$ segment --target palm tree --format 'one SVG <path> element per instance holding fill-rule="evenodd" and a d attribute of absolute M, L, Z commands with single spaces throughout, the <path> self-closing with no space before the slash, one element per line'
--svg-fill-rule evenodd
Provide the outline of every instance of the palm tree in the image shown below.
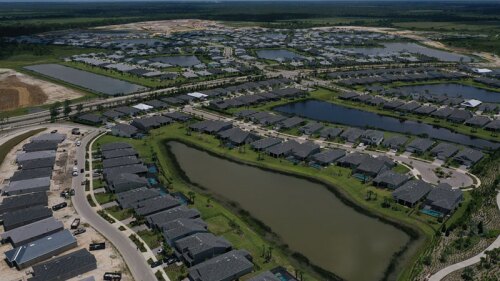
<path fill-rule="evenodd" d="M 196 195 L 193 191 L 189 191 L 188 193 L 189 199 L 192 205 L 193 203 L 194 205 Z"/>

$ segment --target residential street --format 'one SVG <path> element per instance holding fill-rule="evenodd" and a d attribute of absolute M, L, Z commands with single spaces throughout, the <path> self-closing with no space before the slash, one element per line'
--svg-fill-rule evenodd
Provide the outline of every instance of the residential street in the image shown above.
<path fill-rule="evenodd" d="M 75 189 L 76 193 L 74 197 L 72 197 L 73 204 L 78 214 L 82 217 L 83 221 L 87 222 L 110 241 L 118 250 L 124 259 L 132 275 L 136 281 L 155 281 L 157 280 L 148 264 L 141 253 L 129 238 L 124 235 L 116 228 L 101 217 L 89 204 L 86 198 L 84 186 L 81 184 L 85 178 L 83 174 L 79 174 L 78 176 L 73 177 L 73 186 Z M 82 168 L 86 160 L 85 157 L 85 149 L 90 141 L 100 133 L 96 130 L 87 135 L 82 139 L 82 143 L 76 155 L 79 164 Z"/>

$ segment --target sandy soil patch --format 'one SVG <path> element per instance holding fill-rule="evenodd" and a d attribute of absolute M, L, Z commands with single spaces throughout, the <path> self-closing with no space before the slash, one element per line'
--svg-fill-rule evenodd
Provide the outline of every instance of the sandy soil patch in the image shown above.
<path fill-rule="evenodd" d="M 11 110 L 24 107 L 34 106 L 53 103 L 57 101 L 62 101 L 66 99 L 70 100 L 83 96 L 84 94 L 50 82 L 44 81 L 10 69 L 0 69 L 0 110 Z"/>
<path fill-rule="evenodd" d="M 75 143 L 81 136 L 71 135 L 71 127 L 53 127 L 39 134 L 46 133 L 51 130 L 56 129 L 67 136 L 66 140 L 60 144 L 58 149 L 51 188 L 49 192 L 49 200 L 48 205 L 51 206 L 63 202 L 67 202 L 68 206 L 60 210 L 53 212 L 53 217 L 60 221 L 64 224 L 65 229 L 71 229 L 71 224 L 75 218 L 80 218 L 73 207 L 70 199 L 66 199 L 60 196 L 61 191 L 67 188 L 71 188 L 71 171 L 74 164 L 73 161 L 76 147 Z M 85 227 L 86 232 L 77 236 L 78 246 L 74 249 L 64 252 L 58 256 L 64 255 L 83 248 L 88 248 L 90 243 L 101 242 L 106 242 L 106 249 L 92 252 L 97 260 L 97 269 L 68 280 L 74 281 L 79 280 L 86 277 L 94 276 L 96 280 L 101 280 L 105 272 L 121 272 L 123 276 L 122 280 L 127 281 L 133 280 L 122 258 L 118 252 L 109 241 L 89 225 L 83 219 L 79 227 Z M 21 150 L 23 145 L 29 141 L 29 138 L 15 146 L 7 155 L 4 162 L 0 166 L 0 185 L 5 179 L 9 179 L 17 169 L 15 158 L 17 152 Z M 0 280 L 5 281 L 11 281 L 26 280 L 30 277 L 31 267 L 20 271 L 9 267 L 6 262 L 0 261 Z M 0 244 L 0 253 L 3 253 L 13 247 L 9 244 Z M 87 134 L 87 130 L 81 128 L 81 133 Z M 78 163 L 81 168 L 85 163 Z M 4 197 L 0 196 L 0 204 Z M 0 234 L 4 228 L 0 226 Z M 74 188 L 84 188 L 82 185 Z"/>
<path fill-rule="evenodd" d="M 111 25 L 99 27 L 95 29 L 117 30 L 138 31 L 146 31 L 151 33 L 160 34 L 168 34 L 178 32 L 183 32 L 195 30 L 201 30 L 213 28 L 219 28 L 224 26 L 219 23 L 214 21 L 194 19 L 182 19 L 178 20 L 171 20 L 151 21 L 132 23 L 115 25 Z"/>

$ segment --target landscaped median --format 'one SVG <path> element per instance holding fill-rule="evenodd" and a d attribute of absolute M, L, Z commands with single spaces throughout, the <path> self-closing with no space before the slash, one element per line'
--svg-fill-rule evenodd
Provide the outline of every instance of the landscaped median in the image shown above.
<path fill-rule="evenodd" d="M 142 140 L 126 139 L 109 136 L 101 138 L 101 144 L 109 142 L 125 141 L 133 145 L 143 158 L 151 160 L 151 156 L 156 152 L 159 157 L 159 166 L 164 174 L 161 179 L 176 191 L 196 193 L 195 207 L 202 213 L 202 217 L 209 225 L 209 229 L 213 229 L 215 234 L 221 233 L 237 248 L 244 248 L 250 251 L 255 258 L 254 263 L 261 269 L 268 269 L 278 265 L 284 266 L 293 272 L 293 268 L 298 268 L 311 274 L 312 270 L 291 256 L 289 249 L 282 247 L 278 238 L 269 233 L 268 228 L 255 220 L 246 212 L 227 202 L 215 202 L 208 204 L 212 199 L 206 192 L 202 192 L 189 186 L 177 172 L 174 161 L 166 154 L 165 141 L 174 140 L 186 143 L 235 161 L 315 180 L 326 184 L 332 192 L 362 212 L 373 215 L 404 230 L 415 240 L 420 241 L 419 253 L 414 255 L 407 265 L 415 264 L 423 252 L 431 243 L 435 234 L 441 228 L 441 222 L 434 218 L 420 214 L 416 209 L 408 209 L 391 202 L 392 195 L 389 190 L 379 189 L 366 185 L 350 176 L 350 170 L 336 166 L 332 166 L 319 170 L 307 166 L 297 165 L 290 162 L 260 155 L 249 148 L 242 150 L 235 149 L 231 150 L 221 146 L 219 141 L 212 136 L 195 133 L 187 135 L 185 126 L 181 124 L 175 124 L 151 131 L 149 136 Z M 277 250 L 269 264 L 261 256 L 263 247 L 272 247 Z M 404 266 L 405 270 L 399 275 L 402 280 L 410 279 L 416 272 L 412 272 L 412 266 Z M 378 195 L 374 199 L 366 200 L 367 192 Z M 465 196 L 465 200 L 460 208 L 465 208 L 470 197 Z M 240 228 L 243 234 L 237 235 L 235 224 Z M 452 218 L 462 213 L 459 209 Z M 312 277 L 323 279 L 313 273 Z M 403 167 L 397 168 L 403 170 Z"/>

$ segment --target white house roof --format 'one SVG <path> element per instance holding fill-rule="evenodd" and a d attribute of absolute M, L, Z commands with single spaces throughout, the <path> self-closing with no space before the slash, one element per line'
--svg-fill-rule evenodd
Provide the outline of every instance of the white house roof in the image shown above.
<path fill-rule="evenodd" d="M 200 98 L 204 98 L 208 97 L 208 95 L 198 92 L 194 92 L 192 93 L 188 93 L 187 95 L 192 97 L 200 99 Z"/>
<path fill-rule="evenodd" d="M 476 107 L 482 103 L 481 101 L 473 99 L 469 99 L 471 100 L 467 100 L 462 103 L 462 105 L 466 107 L 470 107 L 472 108 Z"/>
<path fill-rule="evenodd" d="M 131 107 L 141 110 L 148 110 L 153 109 L 153 107 L 149 105 L 141 103 L 133 106 Z"/>

